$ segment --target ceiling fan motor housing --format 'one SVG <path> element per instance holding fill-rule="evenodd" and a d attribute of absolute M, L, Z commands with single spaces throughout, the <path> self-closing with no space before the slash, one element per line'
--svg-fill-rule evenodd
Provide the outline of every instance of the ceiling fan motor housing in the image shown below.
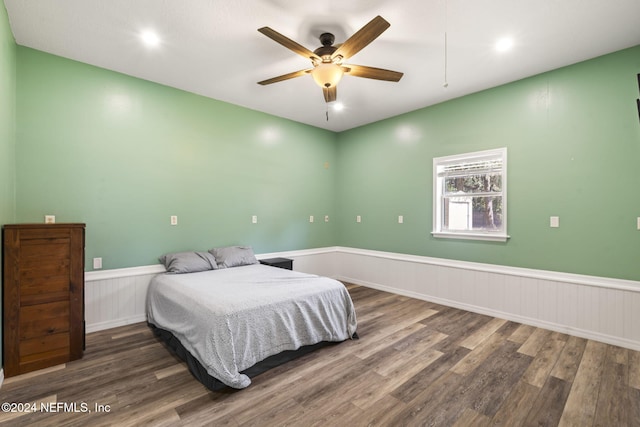
<path fill-rule="evenodd" d="M 333 34 L 329 33 L 322 33 L 319 38 L 322 45 L 325 46 L 332 46 L 335 40 L 335 36 Z"/>
<path fill-rule="evenodd" d="M 333 62 L 331 56 L 337 49 L 336 47 L 332 46 L 335 40 L 334 34 L 328 33 L 322 33 L 319 38 L 322 46 L 316 49 L 313 53 L 322 58 L 322 63 L 329 63 Z"/>

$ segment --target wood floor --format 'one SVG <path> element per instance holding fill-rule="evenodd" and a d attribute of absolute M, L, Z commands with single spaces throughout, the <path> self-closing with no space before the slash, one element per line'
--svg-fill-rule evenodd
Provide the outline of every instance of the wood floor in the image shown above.
<path fill-rule="evenodd" d="M 152 334 L 144 323 L 88 334 L 84 359 L 35 373 L 6 379 L 0 391 L 1 402 L 58 402 L 58 413 L 0 413 L 0 423 L 7 425 L 61 425 L 274 426 L 405 426 L 416 425 L 453 426 L 501 425 L 506 426 L 640 426 L 640 353 L 634 351 L 362 287 L 348 285 L 358 313 L 360 339 L 329 346 L 255 377 L 249 389 L 210 392 L 191 377 L 184 364 L 177 360 Z"/>

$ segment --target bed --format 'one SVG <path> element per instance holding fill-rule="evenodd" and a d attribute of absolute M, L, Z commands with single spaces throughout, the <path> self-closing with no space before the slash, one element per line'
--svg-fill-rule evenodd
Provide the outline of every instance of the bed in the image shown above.
<path fill-rule="evenodd" d="M 344 285 L 334 279 L 259 264 L 251 252 L 245 250 L 245 260 L 235 264 L 222 257 L 214 257 L 215 250 L 209 251 L 212 256 L 197 253 L 211 268 L 191 268 L 179 275 L 174 270 L 154 277 L 150 283 L 147 296 L 147 315 L 149 325 L 188 365 L 193 375 L 212 390 L 227 386 L 238 390 L 251 385 L 251 376 L 292 357 L 310 351 L 323 344 L 340 342 L 356 336 L 357 319 L 352 301 Z"/>

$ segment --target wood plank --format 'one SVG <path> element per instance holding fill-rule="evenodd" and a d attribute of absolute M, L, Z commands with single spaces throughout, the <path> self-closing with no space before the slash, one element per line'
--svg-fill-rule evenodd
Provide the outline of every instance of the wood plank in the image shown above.
<path fill-rule="evenodd" d="M 550 337 L 551 331 L 546 330 L 538 328 L 537 327 L 530 336 L 522 345 L 519 349 L 519 352 L 530 356 L 535 357 L 538 351 Z"/>
<path fill-rule="evenodd" d="M 628 390 L 629 414 L 629 426 L 640 426 L 640 389 L 629 387 Z M 612 396 L 612 398 L 617 398 L 617 396 Z"/>
<path fill-rule="evenodd" d="M 177 364 L 155 371 L 155 377 L 160 380 L 174 374 L 186 372 L 188 371 L 188 367 L 183 363 L 177 363 Z"/>
<path fill-rule="evenodd" d="M 469 349 L 472 350 L 474 349 L 489 337 L 507 322 L 507 320 L 495 318 L 490 320 L 483 326 L 462 341 L 460 345 Z"/>
<path fill-rule="evenodd" d="M 523 345 L 536 328 L 532 326 L 523 324 L 508 338 L 510 341 L 519 343 Z"/>
<path fill-rule="evenodd" d="M 550 373 L 558 360 L 565 345 L 565 342 L 554 339 L 549 339 L 537 353 L 531 364 L 523 376 L 523 380 L 537 387 L 542 387 L 545 383 Z"/>
<path fill-rule="evenodd" d="M 68 291 L 69 287 L 69 277 L 68 272 L 66 274 L 52 275 L 44 277 L 25 278 L 21 278 L 21 290 L 20 288 L 21 295 L 29 295 L 46 293 L 55 292 Z"/>
<path fill-rule="evenodd" d="M 513 388 L 491 420 L 493 425 L 508 426 L 516 426 L 523 425 L 526 418 L 535 400 L 540 392 L 540 388 L 534 386 L 524 381 L 520 380 Z"/>
<path fill-rule="evenodd" d="M 570 337 L 563 349 L 559 359 L 550 374 L 555 377 L 569 382 L 573 382 L 579 366 L 587 341 L 586 339 L 575 337 Z"/>
<path fill-rule="evenodd" d="M 69 333 L 59 333 L 53 335 L 45 336 L 24 340 L 20 342 L 20 352 L 22 360 L 29 360 L 29 356 L 43 353 L 43 349 L 47 349 L 47 351 L 62 349 L 69 349 Z"/>
<path fill-rule="evenodd" d="M 21 252 L 21 257 L 28 261 L 32 261 L 32 265 L 37 264 L 38 260 L 61 260 L 69 257 L 69 237 L 58 239 L 53 238 L 37 239 L 29 240 L 31 239 L 22 240 L 20 248 Z M 24 235 L 22 231 L 20 235 Z"/>
<path fill-rule="evenodd" d="M 409 372 L 411 376 L 430 364 L 434 360 L 442 356 L 441 352 L 431 349 L 436 340 L 432 341 L 423 341 L 404 351 L 399 351 L 392 347 L 390 352 L 384 358 L 369 365 L 372 370 L 384 377 L 403 376 Z"/>
<path fill-rule="evenodd" d="M 326 409 L 318 408 L 314 410 L 309 410 L 305 409 L 301 412 L 294 412 L 290 413 L 291 422 L 287 424 L 273 424 L 279 426 L 287 425 L 294 426 L 299 425 L 313 427 L 340 426 L 344 424 L 345 420 L 352 419 L 360 419 L 364 416 L 363 411 L 356 407 L 351 402 L 345 401 L 340 404 L 334 405 Z M 259 424 L 253 424 L 257 427 L 261 427 L 266 424 L 261 423 Z"/>
<path fill-rule="evenodd" d="M 611 346 L 607 346 L 607 350 L 601 377 L 600 388 L 598 394 L 598 398 L 595 415 L 595 425 L 611 425 L 618 426 L 629 425 L 628 421 L 629 415 L 628 411 L 630 404 L 628 400 L 628 367 L 626 354 L 628 350 L 619 347 Z M 620 396 L 616 399 L 611 399 L 611 396 Z"/>
<path fill-rule="evenodd" d="M 527 415 L 524 425 L 537 426 L 553 426 L 557 425 L 563 413 L 566 401 L 571 389 L 571 383 L 554 377 L 548 377 L 548 378 L 533 404 Z"/>
<path fill-rule="evenodd" d="M 446 411 L 438 411 L 438 409 L 456 402 L 456 399 L 451 398 L 460 384 L 462 377 L 447 369 L 444 374 L 439 376 L 436 380 L 429 384 L 425 383 L 419 394 L 409 401 L 404 409 L 391 418 L 389 425 L 398 426 L 439 425 L 450 425 L 448 421 Z M 447 406 L 448 410 L 452 406 Z"/>
<path fill-rule="evenodd" d="M 68 301 L 58 301 L 34 306 L 22 307 L 20 310 L 20 325 L 22 326 L 32 319 L 38 319 L 47 320 L 69 315 L 69 302 Z"/>
<path fill-rule="evenodd" d="M 531 362 L 530 357 L 517 352 L 518 344 L 510 342 L 505 340 L 502 346 L 470 375 L 464 377 L 463 384 L 461 390 L 468 407 L 488 416 L 493 417 L 510 393 L 512 389 L 518 382 Z"/>
<path fill-rule="evenodd" d="M 20 295 L 20 307 L 23 308 L 27 306 L 46 304 L 57 302 L 70 301 L 70 295 L 69 291 L 51 291 L 53 292 Z"/>
<path fill-rule="evenodd" d="M 560 426 L 593 425 L 598 396 L 598 392 L 602 376 L 602 369 L 607 347 L 606 344 L 599 343 L 592 341 L 588 341 L 579 367 L 559 423 Z"/>
<path fill-rule="evenodd" d="M 518 325 L 514 323 L 508 323 L 504 331 L 497 331 L 487 338 L 481 344 L 468 354 L 455 365 L 451 369 L 452 371 L 461 375 L 467 375 L 473 371 L 489 357 L 499 348 L 504 344 L 506 337 L 511 335 L 512 331 L 516 329 Z"/>
<path fill-rule="evenodd" d="M 640 352 L 636 351 L 629 351 L 629 386 L 640 390 Z"/>
<path fill-rule="evenodd" d="M 419 372 L 425 369 L 442 356 L 442 353 L 436 350 L 426 348 L 424 352 L 419 353 L 410 358 L 406 358 L 404 364 L 396 364 L 394 368 L 390 368 L 386 366 L 379 367 L 373 370 L 381 376 L 379 383 L 376 387 L 368 387 L 362 391 L 358 390 L 351 400 L 354 405 L 364 410 L 370 410 L 372 403 L 384 398 L 384 396 L 389 395 L 398 387 L 411 379 Z"/>
<path fill-rule="evenodd" d="M 376 426 L 384 427 L 393 426 L 392 420 L 408 407 L 406 404 L 396 399 L 392 396 L 387 395 L 378 400 L 372 400 L 369 405 L 369 409 L 365 411 L 356 407 L 355 409 L 345 415 L 336 422 L 319 426 L 323 427 L 327 425 L 342 426 L 357 426 L 362 425 L 365 421 L 367 426 L 375 427 Z"/>
<path fill-rule="evenodd" d="M 401 329 L 395 331 L 379 339 L 367 340 L 368 342 L 359 346 L 353 352 L 354 355 L 362 359 L 369 357 L 382 349 L 392 346 L 404 338 L 421 329 L 425 329 L 425 325 L 420 323 L 412 323 Z"/>
<path fill-rule="evenodd" d="M 0 424 L 12 422 L 18 423 L 18 421 L 24 425 L 29 425 L 25 422 L 25 418 L 29 415 L 28 411 L 16 411 L 15 412 L 5 411 L 0 411 Z M 23 403 L 34 404 L 39 408 L 41 404 L 53 403 L 57 402 L 57 397 L 54 393 L 53 395 L 46 396 L 27 402 L 18 402 Z M 19 403 L 13 400 L 8 399 L 3 401 L 6 402 Z M 16 376 L 11 378 L 17 378 Z"/>
<path fill-rule="evenodd" d="M 468 353 L 468 349 L 461 347 L 457 347 L 451 351 L 445 353 L 438 359 L 438 363 L 433 364 L 425 368 L 416 374 L 410 379 L 394 390 L 391 395 L 401 401 L 408 403 L 413 401 L 435 382 L 446 374 L 446 372 Z"/>
<path fill-rule="evenodd" d="M 57 317 L 48 319 L 39 319 L 28 321 L 21 319 L 20 336 L 20 340 L 26 340 L 42 336 L 56 334 L 63 332 L 68 332 L 70 328 L 69 315 L 62 315 Z"/>
<path fill-rule="evenodd" d="M 485 415 L 481 414 L 470 408 L 466 408 L 462 413 L 453 426 L 454 427 L 467 427 L 471 426 L 478 427 L 491 426 L 491 419 Z"/>
<path fill-rule="evenodd" d="M 60 370 L 65 369 L 66 365 L 64 364 L 61 364 L 45 368 L 19 375 L 4 379 L 3 386 L 10 385 L 17 382 L 24 381 L 28 380 L 34 377 L 36 377 Z"/>

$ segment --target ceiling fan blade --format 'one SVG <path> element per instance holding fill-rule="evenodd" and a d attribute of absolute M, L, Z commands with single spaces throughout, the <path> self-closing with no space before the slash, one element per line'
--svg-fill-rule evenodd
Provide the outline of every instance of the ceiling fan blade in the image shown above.
<path fill-rule="evenodd" d="M 352 76 L 380 80 L 398 82 L 402 77 L 404 73 L 395 71 L 372 67 L 348 64 L 346 66 L 342 67 L 345 73 Z"/>
<path fill-rule="evenodd" d="M 322 88 L 325 100 L 327 103 L 332 102 L 337 100 L 337 86 L 333 86 L 329 88 Z"/>
<path fill-rule="evenodd" d="M 348 39 L 332 54 L 332 59 L 339 55 L 340 55 L 345 59 L 349 58 L 357 53 L 369 44 L 384 32 L 390 25 L 385 19 L 380 16 L 377 16 L 359 30 Z"/>
<path fill-rule="evenodd" d="M 314 53 L 308 49 L 274 30 L 268 27 L 263 27 L 258 29 L 258 31 L 280 44 L 298 54 L 308 59 L 314 59 L 318 61 L 322 60 Z"/>
<path fill-rule="evenodd" d="M 305 75 L 312 71 L 312 69 L 304 69 L 306 70 L 301 70 L 286 74 L 269 79 L 258 82 L 258 84 L 262 85 L 266 85 L 298 77 Z"/>

